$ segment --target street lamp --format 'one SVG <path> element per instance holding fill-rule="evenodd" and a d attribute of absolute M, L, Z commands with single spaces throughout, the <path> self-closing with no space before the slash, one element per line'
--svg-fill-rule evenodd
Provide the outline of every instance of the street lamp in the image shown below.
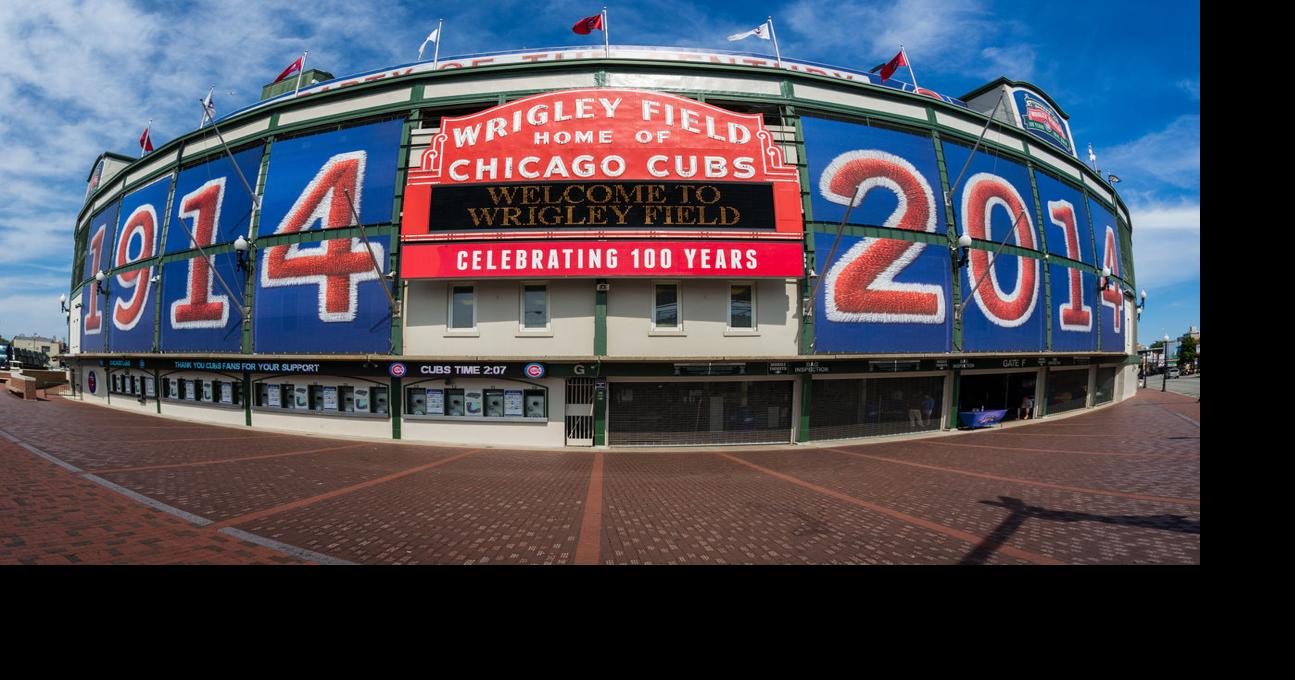
<path fill-rule="evenodd" d="M 1165 366 L 1162 375 L 1162 392 L 1166 392 L 1167 375 L 1169 366 L 1168 361 L 1168 344 L 1170 339 L 1167 333 L 1163 338 L 1162 350 L 1164 358 Z"/>

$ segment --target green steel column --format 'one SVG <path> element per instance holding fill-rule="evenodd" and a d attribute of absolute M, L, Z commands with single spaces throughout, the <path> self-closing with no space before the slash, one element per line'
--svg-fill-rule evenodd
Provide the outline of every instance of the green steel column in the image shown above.
<path fill-rule="evenodd" d="M 389 407 L 389 413 L 392 423 L 392 438 L 396 440 L 401 439 L 401 414 L 403 409 L 402 404 L 402 379 L 398 377 L 392 377 L 390 390 Z"/>
<path fill-rule="evenodd" d="M 797 438 L 797 442 L 802 443 L 809 441 L 810 412 L 812 401 L 811 397 L 812 387 L 812 375 L 807 373 L 801 375 L 801 408 Z"/>
<path fill-rule="evenodd" d="M 247 427 L 252 427 L 252 413 L 251 406 L 253 399 L 251 375 L 250 371 L 244 371 L 242 380 L 243 384 L 242 393 L 243 391 L 243 403 L 245 415 L 245 423 Z"/>
<path fill-rule="evenodd" d="M 161 407 L 162 387 L 160 379 L 160 369 L 155 369 L 153 373 L 154 380 L 155 394 L 154 396 L 155 400 L 156 413 L 161 414 Z"/>
<path fill-rule="evenodd" d="M 961 370 L 953 368 L 952 395 L 950 403 L 951 417 L 948 422 L 952 425 L 948 429 L 957 429 L 959 422 L 958 414 L 959 408 Z"/>
<path fill-rule="evenodd" d="M 952 269 L 949 310 L 954 310 L 959 306 L 961 299 L 961 271 L 956 266 L 958 230 L 955 221 L 951 201 L 956 199 L 952 198 L 950 202 L 945 202 L 946 236 L 949 255 L 949 265 Z M 933 130 L 931 134 L 936 156 L 941 188 L 941 201 L 950 192 L 950 182 L 946 161 L 943 154 L 941 138 L 939 132 Z M 952 319 L 952 347 L 960 349 L 962 345 L 962 323 L 960 318 Z M 956 403 L 958 375 L 955 369 L 955 390 L 954 394 Z"/>
<path fill-rule="evenodd" d="M 593 442 L 595 446 L 602 446 L 606 444 L 606 422 L 607 400 L 605 383 L 598 382 L 596 378 L 593 409 L 594 415 L 594 425 Z"/>
<path fill-rule="evenodd" d="M 607 304 L 608 292 L 604 290 L 595 290 L 594 337 L 593 355 L 601 357 L 607 355 Z M 607 283 L 606 279 L 598 279 L 596 284 L 603 284 Z"/>
<path fill-rule="evenodd" d="M 1038 404 L 1039 408 L 1040 418 L 1048 416 L 1048 395 L 1050 388 L 1050 367 L 1044 365 L 1043 376 L 1042 394 Z"/>
<path fill-rule="evenodd" d="M 1038 226 L 1039 250 L 1044 255 L 1048 254 L 1045 221 L 1048 217 L 1043 214 L 1043 207 L 1040 200 L 1035 175 L 1034 163 L 1027 161 L 1027 170 L 1030 181 Z M 1043 274 L 1043 295 L 1045 302 L 1045 351 L 1051 351 L 1053 343 L 1052 336 L 1052 312 L 1050 278 L 1050 266 L 1049 259 L 1041 259 Z M 1026 149 L 1028 154 L 1028 143 Z"/>

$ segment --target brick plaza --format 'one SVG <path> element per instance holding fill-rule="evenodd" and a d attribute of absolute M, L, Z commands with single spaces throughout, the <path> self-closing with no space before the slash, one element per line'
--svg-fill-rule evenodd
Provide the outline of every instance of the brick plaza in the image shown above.
<path fill-rule="evenodd" d="M 23 401 L 0 393 L 0 564 L 252 564 L 323 563 L 408 564 L 1196 564 L 1200 562 L 1200 407 L 1196 398 L 1144 389 L 1128 401 L 1071 417 L 1028 422 L 999 429 L 926 438 L 773 448 L 526 450 L 450 447 L 338 439 L 191 423 L 65 400 Z"/>

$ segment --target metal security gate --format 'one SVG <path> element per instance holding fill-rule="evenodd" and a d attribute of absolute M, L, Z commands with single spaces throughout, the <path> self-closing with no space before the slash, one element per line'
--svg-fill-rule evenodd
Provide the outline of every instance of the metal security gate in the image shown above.
<path fill-rule="evenodd" d="M 685 382 L 612 382 L 609 387 L 607 438 L 610 445 L 639 446 L 787 443 L 791 441 L 793 383 L 789 381 L 689 381 Z"/>
<path fill-rule="evenodd" d="M 566 383 L 565 402 L 565 422 L 566 442 L 567 446 L 592 446 L 594 426 L 593 410 L 595 386 L 593 378 L 568 378 Z"/>
<path fill-rule="evenodd" d="M 943 375 L 922 377 L 816 380 L 812 386 L 809 418 L 811 439 L 818 440 L 880 436 L 936 430 L 941 428 L 944 381 Z"/>

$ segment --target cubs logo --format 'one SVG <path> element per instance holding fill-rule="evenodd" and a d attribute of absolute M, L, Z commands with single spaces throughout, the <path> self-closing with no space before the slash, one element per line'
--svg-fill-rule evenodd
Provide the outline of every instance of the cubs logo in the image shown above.
<path fill-rule="evenodd" d="M 315 247 L 302 243 L 265 248 L 261 268 L 261 286 L 266 287 L 314 285 L 318 292 L 318 318 L 325 322 L 350 322 L 356 320 L 358 307 L 358 287 L 361 282 L 378 280 L 380 275 L 373 265 L 375 257 L 381 267 L 386 258 L 382 244 L 370 243 L 368 248 L 360 238 L 343 238 L 326 241 Z M 360 213 L 366 158 L 365 150 L 334 155 L 320 169 L 275 230 L 275 234 L 297 233 L 310 230 L 317 222 L 323 230 L 355 226 L 354 214 Z"/>
<path fill-rule="evenodd" d="M 389 367 L 389 374 L 393 377 L 400 378 L 407 374 L 407 368 L 405 364 L 397 362 L 398 363 L 392 363 Z"/>
<path fill-rule="evenodd" d="M 542 378 L 545 374 L 545 369 L 543 365 L 539 363 L 529 363 L 524 367 L 524 371 L 527 376 L 533 379 Z"/>

